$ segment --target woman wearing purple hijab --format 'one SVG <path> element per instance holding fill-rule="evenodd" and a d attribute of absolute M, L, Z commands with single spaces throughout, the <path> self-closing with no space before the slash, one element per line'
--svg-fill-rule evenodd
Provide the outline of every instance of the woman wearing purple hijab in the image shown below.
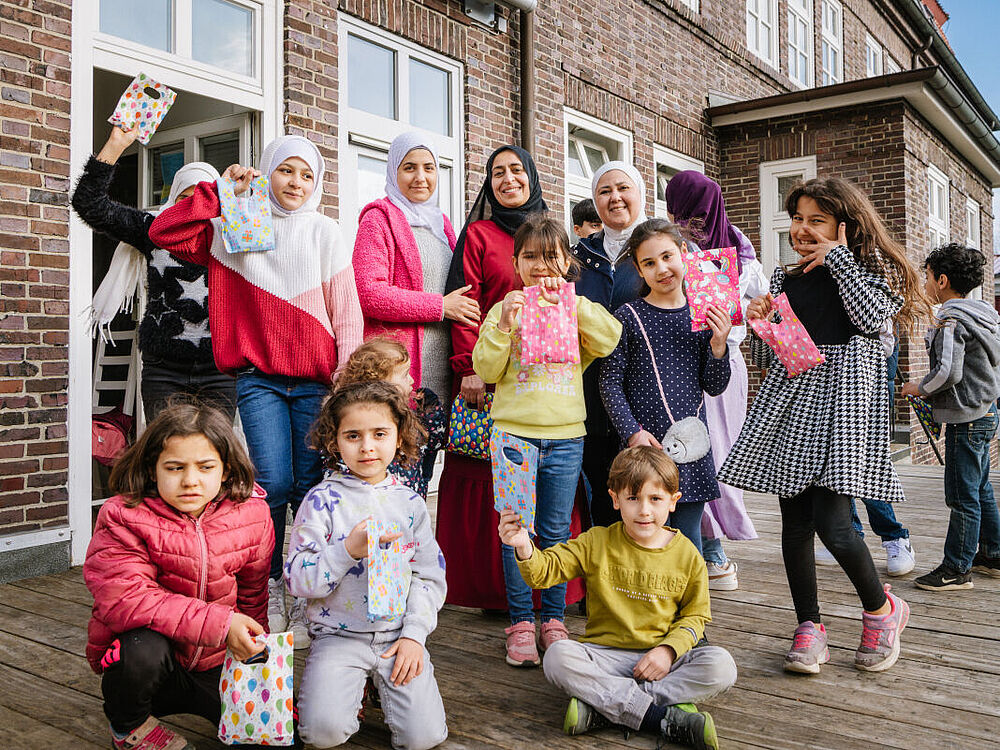
<path fill-rule="evenodd" d="M 671 177 L 665 192 L 667 209 L 673 221 L 688 228 L 702 248 L 736 247 L 739 267 L 739 284 L 743 311 L 754 297 L 767 292 L 768 282 L 751 242 L 728 220 L 720 187 L 715 181 L 695 171 L 683 171 Z M 706 504 L 702 522 L 703 554 L 707 564 L 710 590 L 735 590 L 738 586 L 736 562 L 727 559 L 720 539 L 755 539 L 757 534 L 744 506 L 743 491 L 719 482 L 721 497 Z M 731 372 L 730 384 L 721 395 L 705 397 L 706 413 L 713 456 L 718 470 L 743 427 L 747 409 L 748 375 L 740 344 L 746 336 L 746 325 L 733 326 L 728 338 Z"/>

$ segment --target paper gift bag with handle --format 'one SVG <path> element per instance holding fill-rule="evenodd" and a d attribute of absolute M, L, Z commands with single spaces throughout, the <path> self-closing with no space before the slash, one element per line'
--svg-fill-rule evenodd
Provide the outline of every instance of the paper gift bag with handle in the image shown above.
<path fill-rule="evenodd" d="M 490 414 L 493 394 L 488 392 L 485 395 L 485 405 L 483 410 L 476 409 L 469 405 L 461 394 L 456 397 L 450 412 L 448 437 L 446 451 L 484 460 L 489 459 L 489 441 L 493 423 Z"/>
<path fill-rule="evenodd" d="M 499 512 L 508 509 L 516 511 L 521 519 L 521 523 L 530 533 L 534 534 L 534 521 L 536 505 L 536 484 L 539 455 L 538 448 L 532 444 L 495 428 L 490 439 L 490 452 L 492 467 L 495 509 Z"/>
<path fill-rule="evenodd" d="M 551 303 L 543 298 L 541 285 L 524 288 L 525 301 L 521 314 L 521 368 L 525 369 L 534 364 L 557 363 L 580 363 L 579 338 L 575 289 L 575 283 L 564 283 L 557 293 L 558 303 Z"/>
<path fill-rule="evenodd" d="M 825 355 L 818 349 L 805 328 L 792 309 L 786 295 L 782 293 L 774 297 L 773 304 L 780 317 L 780 321 L 774 321 L 767 318 L 749 320 L 753 330 L 772 350 L 785 367 L 789 378 L 806 371 L 826 361 Z"/>
<path fill-rule="evenodd" d="M 378 542 L 382 535 L 400 532 L 398 524 L 385 524 L 375 519 L 368 519 L 366 524 L 367 540 L 368 590 L 367 596 L 368 620 L 373 621 L 379 620 L 390 621 L 400 619 L 405 612 L 406 602 L 409 586 L 409 574 L 403 570 L 403 556 L 402 547 L 399 537 L 384 547 Z"/>
<path fill-rule="evenodd" d="M 231 652 L 227 652 L 220 677 L 221 714 L 218 735 L 223 744 L 250 744 L 268 746 L 292 746 L 294 741 L 293 698 L 293 636 L 290 631 L 256 636 L 255 641 L 266 645 L 264 652 L 243 662 L 235 658 Z"/>
<path fill-rule="evenodd" d="M 274 233 L 269 194 L 269 186 L 267 177 L 262 175 L 252 180 L 246 193 L 240 196 L 235 195 L 235 182 L 222 176 L 217 180 L 224 245 L 228 253 L 235 253 L 261 251 L 269 251 L 274 249 Z"/>
<path fill-rule="evenodd" d="M 138 141 L 146 146 L 176 99 L 176 93 L 161 83 L 155 81 L 143 73 L 139 73 L 129 85 L 121 97 L 108 121 L 127 130 L 138 125 Z"/>
<path fill-rule="evenodd" d="M 683 257 L 685 266 L 685 292 L 688 300 L 692 323 L 692 331 L 708 330 L 707 309 L 710 304 L 728 311 L 733 325 L 738 325 L 744 322 L 740 300 L 737 255 L 737 249 L 733 247 L 703 250 L 689 244 Z"/>

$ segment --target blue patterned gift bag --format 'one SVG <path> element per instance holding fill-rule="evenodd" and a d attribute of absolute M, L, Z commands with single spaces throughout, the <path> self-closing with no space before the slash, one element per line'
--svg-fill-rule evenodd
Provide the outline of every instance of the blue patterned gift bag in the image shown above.
<path fill-rule="evenodd" d="M 274 229 L 270 205 L 268 179 L 264 175 L 253 179 L 247 192 L 239 197 L 235 193 L 235 182 L 221 176 L 217 181 L 218 192 L 220 203 L 223 242 L 228 253 L 235 253 L 261 251 L 269 251 L 274 249 Z"/>

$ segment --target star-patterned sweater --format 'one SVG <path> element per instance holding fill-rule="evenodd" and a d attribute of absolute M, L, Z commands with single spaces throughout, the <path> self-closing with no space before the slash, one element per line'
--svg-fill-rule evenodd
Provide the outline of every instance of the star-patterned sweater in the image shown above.
<path fill-rule="evenodd" d="M 381 483 L 373 485 L 349 474 L 337 473 L 317 485 L 304 498 L 295 519 L 289 544 L 289 555 L 285 565 L 285 579 L 291 595 L 307 599 L 305 612 L 311 633 L 399 631 L 399 635 L 423 643 L 437 625 L 437 613 L 444 603 L 446 587 L 444 558 L 436 542 L 425 503 L 417 494 L 390 475 Z M 370 516 L 386 525 L 396 523 L 403 535 L 400 540 L 404 553 L 403 576 L 409 580 L 405 611 L 401 619 L 369 621 L 367 611 L 368 567 L 365 559 L 353 559 L 346 549 L 345 540 L 354 527 Z"/>

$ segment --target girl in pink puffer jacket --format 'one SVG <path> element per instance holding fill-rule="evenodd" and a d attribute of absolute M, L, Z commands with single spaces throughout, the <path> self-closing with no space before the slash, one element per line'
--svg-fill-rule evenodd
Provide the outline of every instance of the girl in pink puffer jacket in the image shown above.
<path fill-rule="evenodd" d="M 101 673 L 105 712 L 111 724 L 113 748 L 183 750 L 194 747 L 152 718 L 177 713 L 195 713 L 218 725 L 221 709 L 218 686 L 226 648 L 242 661 L 264 648 L 253 637 L 266 631 L 266 583 L 274 541 L 269 509 L 262 490 L 254 484 L 252 466 L 226 415 L 204 404 L 180 403 L 164 409 L 114 467 L 109 483 L 117 494 L 102 505 L 84 566 L 84 579 L 95 600 L 88 631 L 87 657 L 95 672 Z"/>

